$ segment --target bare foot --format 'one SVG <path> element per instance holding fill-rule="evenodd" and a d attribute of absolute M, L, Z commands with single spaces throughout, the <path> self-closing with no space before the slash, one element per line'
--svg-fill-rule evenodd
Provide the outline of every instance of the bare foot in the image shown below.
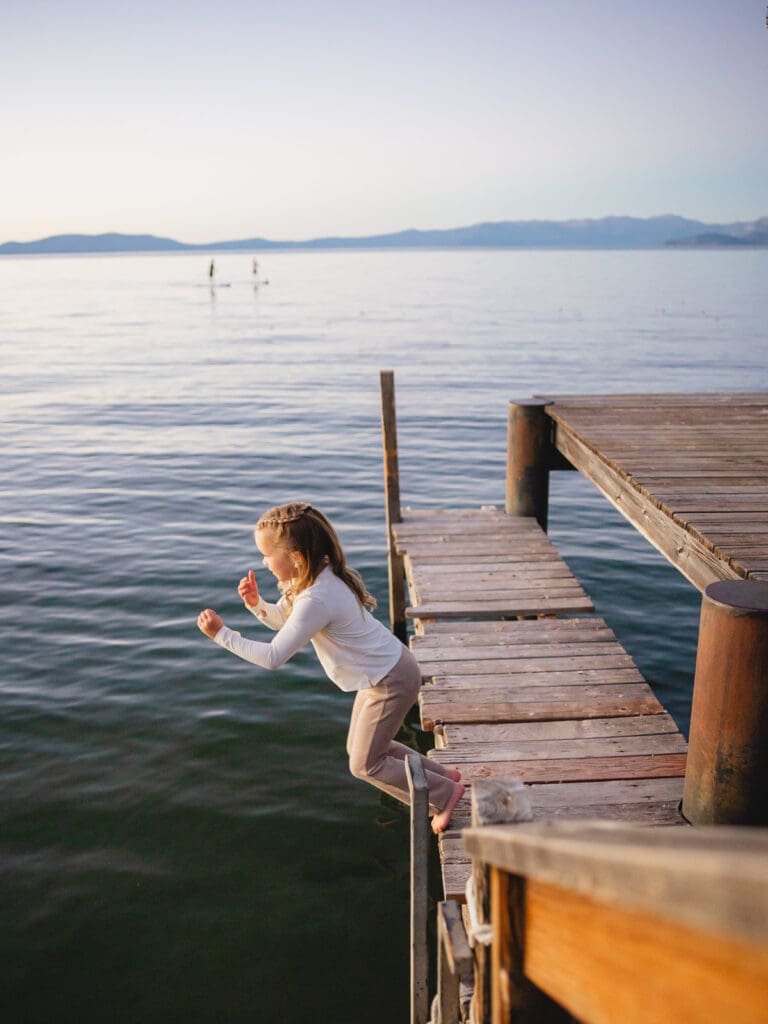
<path fill-rule="evenodd" d="M 446 829 L 450 821 L 454 808 L 465 792 L 465 788 L 462 784 L 457 782 L 455 785 L 454 792 L 446 807 L 440 812 L 432 817 L 432 829 L 435 834 L 438 834 Z"/>
<path fill-rule="evenodd" d="M 458 769 L 454 768 L 445 768 L 444 773 L 446 776 L 456 782 L 460 782 L 462 777 L 461 773 Z"/>

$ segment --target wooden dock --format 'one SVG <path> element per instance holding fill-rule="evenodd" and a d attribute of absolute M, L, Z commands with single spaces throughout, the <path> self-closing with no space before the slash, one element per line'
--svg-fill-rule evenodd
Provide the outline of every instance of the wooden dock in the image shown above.
<path fill-rule="evenodd" d="M 768 697 L 764 686 L 768 657 L 768 395 L 555 396 L 510 404 L 506 508 L 416 510 L 400 508 L 393 379 L 382 374 L 382 391 L 392 627 L 404 638 L 406 618 L 412 622 L 411 646 L 422 668 L 421 721 L 436 736 L 432 758 L 457 767 L 472 786 L 472 831 L 468 793 L 439 841 L 445 903 L 438 908 L 438 985 L 433 1022 L 458 1021 L 458 975 L 474 971 L 474 1024 L 546 1021 L 622 1022 L 661 1021 L 707 1021 L 711 1006 L 751 1024 L 768 1019 L 768 860 L 768 831 L 758 830 L 749 854 L 741 857 L 739 833 L 697 833 L 690 844 L 682 806 L 693 823 L 768 824 Z M 546 535 L 549 471 L 580 470 L 703 594 L 690 747 Z M 697 903 L 715 889 L 727 902 L 699 927 Z M 457 932 L 457 908 L 472 893 L 464 914 L 474 951 Z M 656 969 L 657 936 L 668 938 L 669 969 Z M 508 817 L 495 818 L 485 811 L 506 788 Z M 486 826 L 493 820 L 522 822 L 498 834 Z M 647 986 L 652 979 L 662 993 L 647 1004 Z M 412 1004 L 412 1022 L 427 1021 L 426 1011 Z M 604 942 L 603 928 L 623 940 Z M 639 956 L 649 970 L 632 969 Z"/>
<path fill-rule="evenodd" d="M 536 819 L 593 818 L 671 825 L 683 823 L 679 812 L 685 769 L 685 741 L 626 651 L 602 618 L 572 618 L 574 612 L 593 613 L 592 603 L 534 519 L 513 518 L 496 509 L 473 510 L 401 512 L 402 523 L 392 524 L 397 553 L 402 557 L 411 601 L 406 613 L 416 624 L 411 646 L 421 666 L 424 680 L 420 700 L 422 726 L 436 734 L 436 748 L 430 756 L 460 769 L 467 782 L 480 778 L 515 775 L 531 788 Z M 469 791 L 439 841 L 445 898 L 462 902 L 472 866 L 460 836 L 469 823 Z"/>

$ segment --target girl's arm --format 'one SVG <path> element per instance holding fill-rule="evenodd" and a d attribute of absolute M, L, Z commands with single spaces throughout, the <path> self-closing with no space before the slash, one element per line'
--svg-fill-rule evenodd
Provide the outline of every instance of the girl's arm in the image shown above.
<path fill-rule="evenodd" d="M 267 626 L 274 630 L 278 630 L 285 623 L 287 616 L 285 607 L 282 600 L 277 604 L 272 604 L 263 600 L 260 595 L 254 572 L 250 570 L 248 576 L 241 578 L 238 587 L 238 592 L 248 610 Z"/>
<path fill-rule="evenodd" d="M 249 640 L 222 624 L 213 637 L 216 643 L 245 660 L 267 669 L 277 669 L 286 663 L 291 657 L 305 646 L 313 636 L 329 625 L 330 615 L 323 603 L 315 598 L 307 597 L 303 599 L 297 598 L 291 615 L 270 643 Z"/>
<path fill-rule="evenodd" d="M 282 598 L 278 603 L 274 604 L 265 601 L 260 596 L 257 605 L 247 605 L 249 611 L 253 614 L 266 626 L 274 630 L 279 630 L 285 623 L 287 618 L 285 606 Z"/>

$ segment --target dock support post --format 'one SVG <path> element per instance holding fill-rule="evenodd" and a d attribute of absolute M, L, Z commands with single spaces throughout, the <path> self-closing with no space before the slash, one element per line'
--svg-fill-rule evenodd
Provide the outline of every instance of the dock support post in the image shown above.
<path fill-rule="evenodd" d="M 425 773 L 419 756 L 415 754 L 406 756 L 406 771 L 411 799 L 410 814 L 411 847 L 410 942 L 411 992 L 410 1024 L 427 1024 L 429 1016 L 427 923 L 429 832 L 429 814 L 428 791 Z"/>
<path fill-rule="evenodd" d="M 743 580 L 715 582 L 706 587 L 702 603 L 683 805 L 683 815 L 694 824 L 723 824 L 768 826 L 768 583 Z"/>
<path fill-rule="evenodd" d="M 432 1005 L 432 1016 L 430 1024 L 459 1024 L 460 1014 L 460 996 L 462 976 L 471 975 L 472 969 L 472 954 L 469 948 L 459 906 L 455 901 L 446 900 L 437 904 L 437 937 L 438 953 L 437 976 L 437 993 Z"/>
<path fill-rule="evenodd" d="M 477 860 L 473 860 L 471 881 L 472 909 L 474 932 L 475 984 L 473 998 L 472 1020 L 477 1024 L 490 1024 L 493 1019 L 498 1020 L 498 1011 L 494 1016 L 492 1006 L 496 999 L 493 966 L 493 951 L 477 938 L 480 930 L 491 931 L 491 896 L 490 885 L 491 873 L 488 866 Z M 505 778 L 479 779 L 473 782 L 471 797 L 471 822 L 473 828 L 494 824 L 532 821 L 532 810 L 522 779 L 515 777 Z"/>
<path fill-rule="evenodd" d="M 472 876 L 468 891 L 474 948 L 475 970 L 472 1019 L 475 1024 L 571 1024 L 571 1016 L 526 977 L 524 968 L 526 883 L 523 877 L 508 874 L 473 857 Z M 533 811 L 522 778 L 477 779 L 472 786 L 472 828 L 477 829 L 486 825 L 531 822 Z M 490 938 L 490 949 L 485 945 Z"/>
<path fill-rule="evenodd" d="M 385 487 L 385 495 L 390 618 L 392 631 L 403 643 L 407 642 L 406 610 L 403 557 L 396 552 L 391 524 L 401 522 L 401 515 L 394 376 L 393 371 L 380 371 L 381 410 Z"/>
<path fill-rule="evenodd" d="M 534 516 L 546 532 L 548 515 L 549 469 L 551 454 L 551 422 L 546 413 L 547 401 L 535 399 L 509 402 L 508 429 L 506 495 L 505 509 L 508 515 Z"/>

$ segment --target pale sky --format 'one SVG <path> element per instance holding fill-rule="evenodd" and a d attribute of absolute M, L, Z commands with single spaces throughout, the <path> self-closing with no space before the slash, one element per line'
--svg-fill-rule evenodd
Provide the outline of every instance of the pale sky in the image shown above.
<path fill-rule="evenodd" d="M 713 223 L 768 216 L 768 36 L 765 0 L 376 0 L 184 0 L 65 0 L 2 0 L 0 23 L 0 140 L 0 242 L 71 232 L 154 233 L 193 243 L 252 237 L 304 239 L 330 234 L 363 235 L 409 228 L 444 228 L 498 220 L 549 219 L 676 213 Z"/>

